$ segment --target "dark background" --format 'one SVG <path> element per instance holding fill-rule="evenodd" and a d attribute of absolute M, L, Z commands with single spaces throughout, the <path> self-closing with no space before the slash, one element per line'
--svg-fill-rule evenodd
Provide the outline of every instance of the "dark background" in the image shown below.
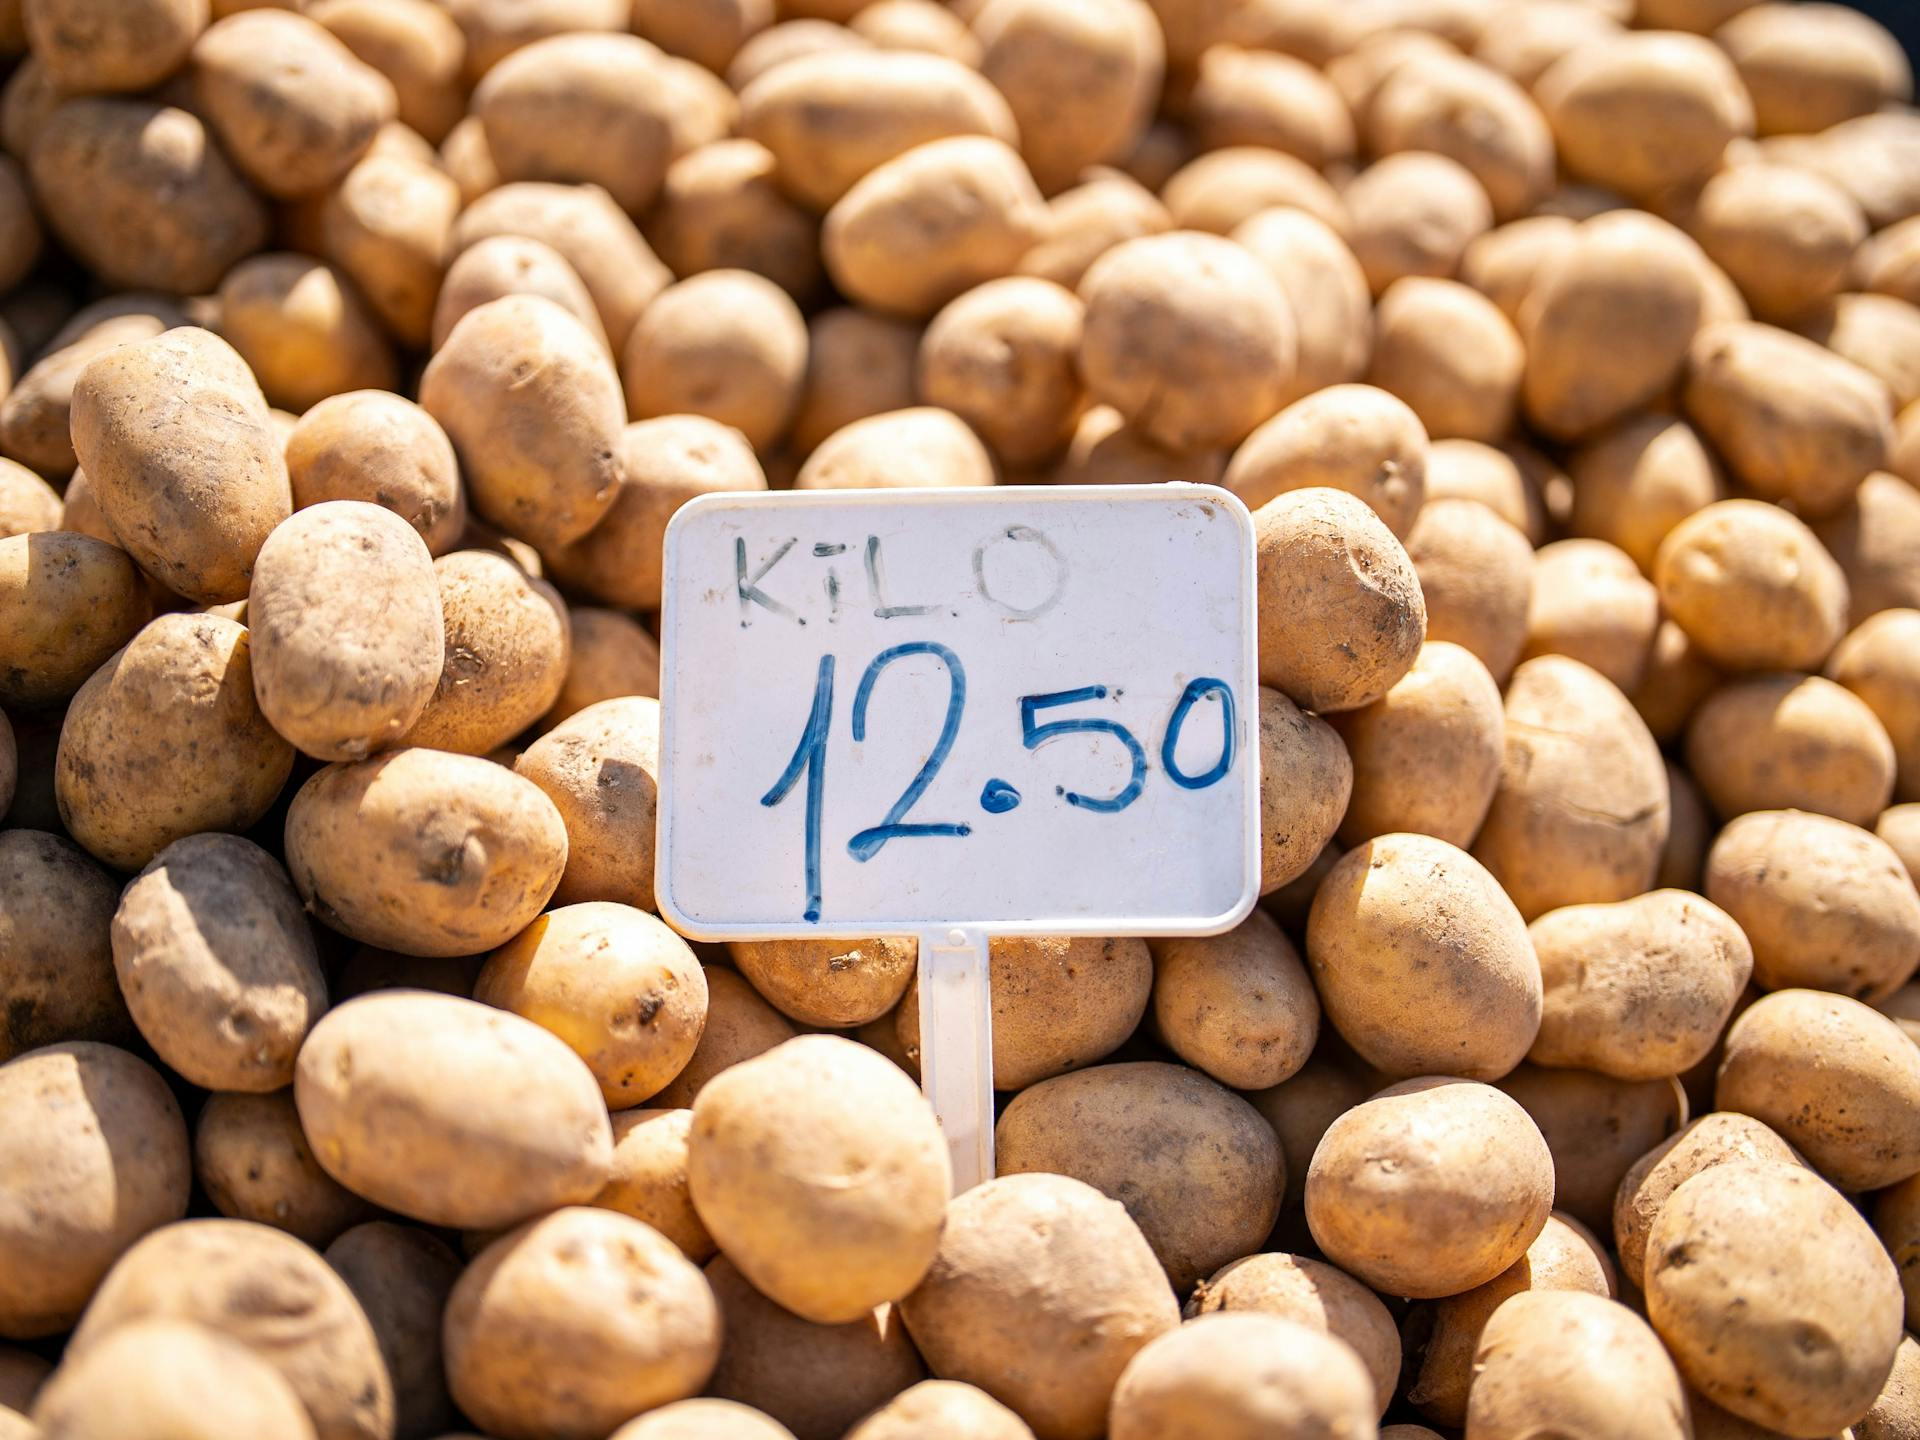
<path fill-rule="evenodd" d="M 1886 25 L 1901 41 L 1910 57 L 1920 61 L 1920 0 L 1849 0 L 1852 5 Z"/>

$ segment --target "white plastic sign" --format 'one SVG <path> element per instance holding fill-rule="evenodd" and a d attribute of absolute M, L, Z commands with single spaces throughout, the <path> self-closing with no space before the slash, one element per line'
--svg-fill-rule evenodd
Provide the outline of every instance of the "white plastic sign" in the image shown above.
<path fill-rule="evenodd" d="M 984 946 L 986 934 L 1205 934 L 1237 924 L 1257 897 L 1259 794 L 1251 520 L 1238 500 L 1211 486 L 1139 486 L 714 494 L 678 511 L 665 536 L 662 653 L 663 730 L 656 889 L 662 915 L 697 939 L 921 936 L 922 1073 L 966 1181 L 983 1178 L 991 1124 Z"/>

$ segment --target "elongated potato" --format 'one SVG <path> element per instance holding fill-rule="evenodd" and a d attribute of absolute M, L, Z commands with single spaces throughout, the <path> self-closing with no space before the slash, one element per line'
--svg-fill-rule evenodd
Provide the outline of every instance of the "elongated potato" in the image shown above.
<path fill-rule="evenodd" d="M 466 111 L 459 78 L 466 45 L 458 25 L 444 9 L 425 0 L 321 0 L 306 12 L 343 42 L 359 59 L 383 73 L 396 89 L 398 120 L 436 145 Z"/>
<path fill-rule="evenodd" d="M 1421 508 L 1404 545 L 1416 572 L 1427 611 L 1427 642 L 1455 642 L 1481 661 L 1497 684 L 1505 685 L 1524 647 L 1533 575 L 1532 553 L 1526 534 L 1485 505 L 1467 498 L 1436 498 Z"/>
<path fill-rule="evenodd" d="M 178 594 L 208 604 L 226 603 L 246 596 L 256 555 L 270 532 L 292 512 L 286 463 L 259 386 L 235 350 L 207 331 L 184 327 L 107 351 L 90 362 L 74 384 L 72 426 L 75 451 L 88 476 L 92 493 L 117 537 L 141 567 Z"/>
<path fill-rule="evenodd" d="M 1915 566 L 1920 553 L 1920 486 L 1885 472 L 1876 472 L 1863 479 L 1852 500 L 1831 516 L 1816 523 L 1816 535 L 1846 574 L 1850 598 L 1850 624 L 1856 624 L 1886 608 L 1920 608 L 1920 569 Z"/>
<path fill-rule="evenodd" d="M 1156 1027 L 1167 1044 L 1179 1057 L 1224 1085 L 1241 1090 L 1261 1090 L 1283 1083 L 1305 1064 L 1319 1035 L 1320 1005 L 1300 956 L 1277 922 L 1258 909 L 1233 930 L 1219 936 L 1152 941 L 1155 967 L 1153 1006 Z"/>
<path fill-rule="evenodd" d="M 1703 701 L 1689 722 L 1686 741 L 1689 770 L 1718 814 L 1734 816 L 1757 810 L 1800 809 L 1831 815 L 1859 826 L 1869 824 L 1892 799 L 1897 762 L 1890 737 L 1870 708 L 1852 692 L 1821 677 L 1781 672 L 1746 677 L 1723 684 Z"/>
<path fill-rule="evenodd" d="M 648 696 L 609 699 L 584 707 L 529 746 L 515 762 L 513 771 L 539 788 L 552 803 L 566 829 L 565 866 L 552 897 L 562 905 L 590 901 L 617 901 L 646 910 L 654 905 L 653 864 L 659 759 L 659 703 Z"/>
<path fill-rule="evenodd" d="M 371 309 L 395 340 L 412 348 L 427 344 L 452 230 L 462 202 L 457 183 L 438 168 L 434 157 L 383 153 L 378 147 L 353 166 L 319 205 L 320 246 L 329 260 L 354 281 Z"/>
<path fill-rule="evenodd" d="M 702 1265 L 716 1253 L 715 1243 L 691 1203 L 687 1171 L 692 1114 L 690 1109 L 637 1108 L 619 1111 L 611 1116 L 614 1147 L 610 1179 L 590 1202 L 597 1207 L 614 1210 L 647 1223 L 676 1244 L 690 1261 Z"/>
<path fill-rule="evenodd" d="M 227 1217 L 260 1223 L 287 1232 L 318 1250 L 351 1225 L 368 1218 L 373 1207 L 332 1179 L 316 1162 L 302 1130 L 290 1088 L 267 1094 L 217 1093 L 209 1097 L 195 1123 L 194 1176 L 218 1212 Z"/>
<path fill-rule="evenodd" d="M 783 1013 L 802 1024 L 839 1028 L 863 1025 L 890 1013 L 914 978 L 918 948 L 910 937 L 862 939 L 850 942 L 804 939 L 759 942 L 735 941 L 728 946 L 731 959 L 757 990 Z"/>
<path fill-rule="evenodd" d="M 1677 522 L 1660 543 L 1652 568 L 1664 610 L 1708 661 L 1731 670 L 1812 669 L 1821 665 L 1845 631 L 1849 587 L 1843 572 L 1804 523 L 1777 506 L 1742 498 L 1711 503 Z"/>
<path fill-rule="evenodd" d="M 1785 5 L 1763 5 L 1734 16 L 1715 32 L 1715 39 L 1726 49 L 1751 95 L 1760 135 L 1818 131 L 1912 97 L 1914 76 L 1898 41 L 1873 19 L 1839 6 L 1803 10 Z"/>
<path fill-rule="evenodd" d="M 1326 221 L 1299 209 L 1277 208 L 1257 212 L 1232 229 L 1228 237 L 1254 255 L 1278 281 L 1292 308 L 1297 339 L 1297 359 L 1293 378 L 1281 393 L 1288 405 L 1318 390 L 1359 380 L 1366 370 L 1372 347 L 1370 294 L 1364 272 L 1343 238 Z"/>
<path fill-rule="evenodd" d="M 609 1178 L 612 1144 L 606 1111 L 591 1071 L 562 1041 L 520 1017 L 454 997 L 399 990 L 365 996 L 338 1007 L 317 1024 L 299 1058 L 294 1091 L 302 1122 L 323 1169 L 349 1188 L 396 1212 L 434 1224 L 495 1229 L 555 1207 L 589 1200 Z"/>
<path fill-rule="evenodd" d="M 1259 700 L 1259 739 L 1261 759 L 1261 893 L 1271 895 L 1306 872 L 1334 835 L 1353 790 L 1353 767 L 1341 738 L 1328 721 L 1307 712 L 1278 691 L 1262 685 Z"/>
<path fill-rule="evenodd" d="M 1409 407 L 1386 392 L 1364 385 L 1335 385 L 1296 401 L 1261 425 L 1235 450 L 1222 482 L 1254 510 L 1280 493 L 1322 486 L 1346 491 L 1365 501 L 1396 536 L 1404 541 L 1425 499 L 1427 435 Z"/>
<path fill-rule="evenodd" d="M 1894 609 L 1872 615 L 1839 644 L 1826 668 L 1826 674 L 1859 696 L 1880 720 L 1894 746 L 1896 761 L 1896 798 L 1905 802 L 1920 799 L 1920 610 Z"/>
<path fill-rule="evenodd" d="M 133 1039 L 132 1023 L 112 970 L 111 927 L 117 895 L 117 884 L 101 867 L 63 837 L 31 829 L 11 828 L 0 832 L 0 1011 L 8 1017 L 0 1032 L 0 1063 L 42 1046 L 72 1040 L 124 1043 Z"/>
<path fill-rule="evenodd" d="M 0 537 L 0 700 L 12 706 L 35 707 L 51 704 L 70 695 L 149 620 L 153 606 L 142 574 L 118 545 L 58 529 Z"/>
<path fill-rule="evenodd" d="M 1678 1187 L 1711 1166 L 1732 1161 L 1745 1161 L 1800 1164 L 1790 1145 L 1757 1119 L 1730 1111 L 1712 1111 L 1643 1155 L 1627 1172 L 1620 1185 L 1614 1205 L 1613 1232 L 1623 1273 L 1635 1287 L 1644 1289 L 1648 1240 L 1655 1220 Z"/>
<path fill-rule="evenodd" d="M 1597 1440 L 1691 1440 L 1692 1432 L 1680 1377 L 1655 1332 L 1628 1308 L 1607 1298 L 1578 1292 L 1543 1291 L 1515 1296 L 1489 1319 L 1475 1357 L 1475 1377 L 1466 1417 L 1473 1434 L 1486 1440 L 1517 1440 L 1547 1425 Z"/>
<path fill-rule="evenodd" d="M 323 1257 L 352 1290 L 373 1329 L 395 1390 L 396 1435 L 425 1435 L 454 1422 L 442 1361 L 441 1321 L 447 1297 L 460 1271 L 459 1259 L 447 1245 L 425 1229 L 383 1221 L 370 1221 L 347 1230 L 327 1247 Z"/>

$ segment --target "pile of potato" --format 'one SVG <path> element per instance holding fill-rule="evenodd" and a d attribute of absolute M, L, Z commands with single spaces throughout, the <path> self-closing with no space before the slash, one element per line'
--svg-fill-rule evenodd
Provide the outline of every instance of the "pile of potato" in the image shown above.
<path fill-rule="evenodd" d="M 1675 1440 L 1920 1437 L 1920 748 L 1920 127 L 1908 61 L 1887 31 L 1841 6 L 1726 0 L 105 0 L 0 0 L 0 1167 L 0 1440 Z M 653 913 L 661 531 L 679 503 L 714 490 L 1170 481 L 1224 484 L 1257 525 L 1264 900 L 1239 928 L 1211 939 L 1007 939 L 991 951 L 999 1177 L 955 1197 L 943 1137 L 920 1091 L 912 940 L 691 945 Z"/>

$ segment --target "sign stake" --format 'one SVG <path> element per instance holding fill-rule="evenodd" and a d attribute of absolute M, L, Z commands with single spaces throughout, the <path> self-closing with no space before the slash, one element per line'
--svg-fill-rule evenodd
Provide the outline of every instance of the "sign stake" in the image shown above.
<path fill-rule="evenodd" d="M 932 1105 L 947 1140 L 956 1195 L 994 1176 L 994 1113 L 988 935 L 981 928 L 954 927 L 922 931 L 917 939 L 921 1086 Z"/>

